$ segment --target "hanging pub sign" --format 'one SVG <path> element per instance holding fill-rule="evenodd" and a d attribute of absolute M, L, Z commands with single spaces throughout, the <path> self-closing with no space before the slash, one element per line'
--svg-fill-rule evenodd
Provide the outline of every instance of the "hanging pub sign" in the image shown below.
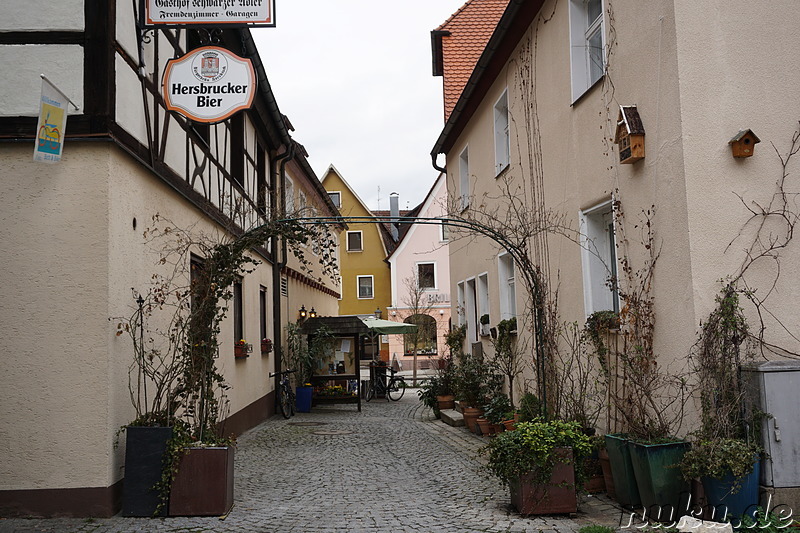
<path fill-rule="evenodd" d="M 167 62 L 163 79 L 163 94 L 167 109 L 177 112 L 194 121 L 210 123 L 222 121 L 238 111 L 249 108 L 253 101 L 256 89 L 255 71 L 250 60 L 238 56 L 223 48 L 208 46 L 196 49 L 178 59 L 172 59 Z"/>
<path fill-rule="evenodd" d="M 173 26 L 191 26 L 246 25 L 254 27 L 275 27 L 274 0 L 141 0 L 144 4 L 144 26 L 151 27 L 166 25 Z"/>

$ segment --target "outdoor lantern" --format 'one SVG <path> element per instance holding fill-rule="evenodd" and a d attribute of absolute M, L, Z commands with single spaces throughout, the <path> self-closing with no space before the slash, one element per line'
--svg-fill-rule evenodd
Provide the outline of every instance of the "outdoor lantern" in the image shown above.
<path fill-rule="evenodd" d="M 374 313 L 375 318 L 380 319 L 382 314 L 380 308 L 376 308 L 376 309 Z"/>
<path fill-rule="evenodd" d="M 315 318 L 317 315 L 316 311 L 315 310 L 313 306 L 310 311 L 308 316 L 311 318 Z"/>
<path fill-rule="evenodd" d="M 306 318 L 307 316 L 307 312 L 303 304 L 301 307 L 299 311 L 299 318 L 302 320 Z"/>

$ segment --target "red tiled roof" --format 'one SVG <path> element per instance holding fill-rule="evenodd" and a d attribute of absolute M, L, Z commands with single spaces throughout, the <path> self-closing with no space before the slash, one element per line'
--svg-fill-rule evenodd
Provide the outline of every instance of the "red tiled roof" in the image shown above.
<path fill-rule="evenodd" d="M 441 32 L 449 32 L 449 35 L 441 35 L 442 48 L 444 99 L 444 118 L 446 122 L 457 102 L 476 64 L 508 5 L 509 0 L 469 0 L 444 23 L 434 31 Z"/>

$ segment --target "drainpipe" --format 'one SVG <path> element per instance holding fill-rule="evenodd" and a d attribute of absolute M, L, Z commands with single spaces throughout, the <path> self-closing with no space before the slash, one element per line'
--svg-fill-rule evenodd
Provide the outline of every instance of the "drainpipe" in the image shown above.
<path fill-rule="evenodd" d="M 273 282 L 273 319 L 275 364 L 275 372 L 281 371 L 282 357 L 282 327 L 281 304 L 281 272 L 287 261 L 287 248 L 285 239 L 280 239 L 281 248 L 280 261 L 278 261 L 278 236 L 272 236 L 271 241 L 273 256 L 273 268 L 272 272 Z M 285 152 L 276 156 L 276 160 L 279 164 L 277 172 L 273 176 L 273 182 L 278 188 L 279 205 L 272 205 L 272 213 L 284 212 L 285 206 L 285 192 L 283 176 L 286 164 L 294 158 L 295 152 L 294 142 L 290 140 L 289 146 Z M 275 171 L 274 163 L 270 168 Z M 272 199 L 275 200 L 275 195 L 271 195 Z M 276 380 L 281 379 L 277 375 Z"/>
<path fill-rule="evenodd" d="M 446 175 L 447 173 L 446 167 L 439 167 L 437 164 L 437 158 L 438 154 L 436 153 L 431 153 L 432 163 L 433 167 L 440 172 Z"/>

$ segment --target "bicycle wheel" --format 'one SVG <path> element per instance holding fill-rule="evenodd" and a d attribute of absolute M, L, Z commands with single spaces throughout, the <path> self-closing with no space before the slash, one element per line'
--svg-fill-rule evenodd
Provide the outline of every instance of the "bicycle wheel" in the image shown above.
<path fill-rule="evenodd" d="M 405 390 L 406 386 L 405 381 L 401 378 L 391 380 L 388 387 L 387 393 L 387 397 L 393 401 L 398 401 L 403 397 Z"/>
<path fill-rule="evenodd" d="M 294 392 L 290 389 L 288 390 L 289 404 L 290 408 L 291 416 L 294 416 L 296 411 L 296 396 Z"/>
<path fill-rule="evenodd" d="M 371 382 L 366 382 L 365 388 L 364 395 L 366 401 L 369 402 L 372 400 L 375 395 L 375 391 L 373 386 Z"/>
<path fill-rule="evenodd" d="M 287 419 L 291 417 L 291 404 L 289 392 L 283 387 L 280 392 L 279 405 L 280 410 L 284 418 Z"/>

